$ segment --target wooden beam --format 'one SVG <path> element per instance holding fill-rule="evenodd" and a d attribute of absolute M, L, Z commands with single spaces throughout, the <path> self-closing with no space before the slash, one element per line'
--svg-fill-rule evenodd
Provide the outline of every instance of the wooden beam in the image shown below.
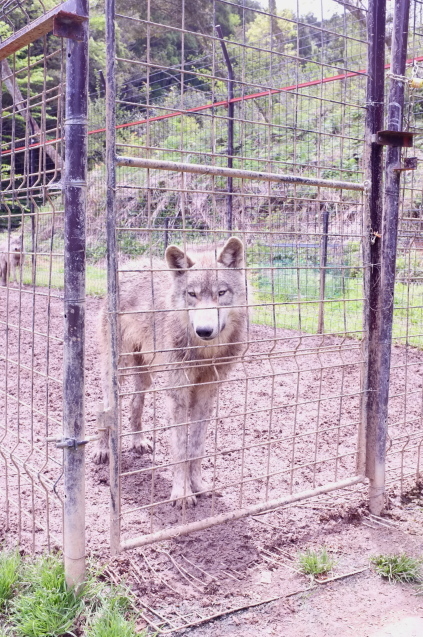
<path fill-rule="evenodd" d="M 76 12 L 75 0 L 69 0 L 52 9 L 27 25 L 0 44 L 0 62 L 4 59 L 50 32 L 53 31 L 60 36 L 65 35 L 71 38 L 78 39 L 82 36 L 81 31 L 78 27 L 84 22 L 88 20 L 88 16 L 80 14 Z M 68 29 L 64 30 L 64 25 L 69 25 Z M 72 35 L 72 27 L 76 27 L 74 32 Z"/>

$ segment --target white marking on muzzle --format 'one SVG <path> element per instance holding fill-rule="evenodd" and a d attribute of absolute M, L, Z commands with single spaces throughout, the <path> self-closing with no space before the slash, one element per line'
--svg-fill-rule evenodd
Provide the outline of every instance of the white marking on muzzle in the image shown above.
<path fill-rule="evenodd" d="M 196 309 L 189 310 L 189 313 L 191 324 L 197 336 L 205 340 L 210 340 L 216 338 L 219 333 L 224 327 L 219 320 L 219 312 L 218 308 L 198 308 Z"/>

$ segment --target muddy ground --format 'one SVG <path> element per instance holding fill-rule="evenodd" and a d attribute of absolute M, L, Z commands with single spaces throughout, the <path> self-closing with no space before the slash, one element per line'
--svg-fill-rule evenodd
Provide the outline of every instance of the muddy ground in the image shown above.
<path fill-rule="evenodd" d="M 138 626 L 153 625 L 170 632 L 214 615 L 222 616 L 201 626 L 187 629 L 192 636 L 273 634 L 299 637 L 327 635 L 412 636 L 416 622 L 423 617 L 423 597 L 415 597 L 411 586 L 391 586 L 381 581 L 368 567 L 371 554 L 404 551 L 417 556 L 423 554 L 422 497 L 419 488 L 400 500 L 401 476 L 403 493 L 412 489 L 419 459 L 419 446 L 423 435 L 421 416 L 423 355 L 417 350 L 395 347 L 390 407 L 390 456 L 388 468 L 391 498 L 385 521 L 369 519 L 366 507 L 366 487 L 353 487 L 291 506 L 121 554 L 108 565 L 109 577 L 129 583 L 145 613 Z M 168 503 L 171 483 L 167 423 L 164 405 L 165 374 L 157 373 L 154 387 L 146 399 L 145 422 L 155 443 L 154 455 L 139 456 L 129 448 L 128 398 L 123 398 L 122 443 L 122 539 L 170 528 L 355 475 L 360 397 L 361 354 L 358 340 L 327 335 L 321 338 L 252 324 L 246 355 L 220 390 L 217 417 L 210 425 L 203 465 L 206 479 L 213 485 L 213 496 L 200 499 L 196 509 L 179 512 Z M 61 297 L 38 289 L 35 296 L 28 287 L 20 296 L 16 290 L 0 291 L 0 375 L 8 378 L 6 392 L 0 392 L 0 412 L 4 414 L 0 484 L 0 538 L 12 543 L 18 537 L 27 550 L 61 546 L 61 452 L 45 438 L 60 434 L 62 411 L 62 361 L 63 303 Z M 110 559 L 108 467 L 92 463 L 93 447 L 87 444 L 87 554 L 105 564 Z M 86 388 L 87 433 L 94 433 L 101 393 L 94 321 L 101 300 L 87 299 Z M 313 584 L 295 570 L 297 551 L 325 545 L 337 560 L 332 583 Z M 122 391 L 130 393 L 131 385 L 127 382 Z"/>

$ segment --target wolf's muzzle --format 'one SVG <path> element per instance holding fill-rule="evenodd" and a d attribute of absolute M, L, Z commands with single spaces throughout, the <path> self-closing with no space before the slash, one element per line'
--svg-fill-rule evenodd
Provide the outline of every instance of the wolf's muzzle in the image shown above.
<path fill-rule="evenodd" d="M 196 333 L 201 339 L 205 340 L 209 340 L 214 337 L 213 336 L 213 331 L 215 331 L 211 328 L 201 328 L 199 326 L 196 330 Z"/>

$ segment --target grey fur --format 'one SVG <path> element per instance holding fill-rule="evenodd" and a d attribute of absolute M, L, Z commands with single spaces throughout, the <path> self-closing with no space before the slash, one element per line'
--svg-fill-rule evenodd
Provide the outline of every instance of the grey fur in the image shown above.
<path fill-rule="evenodd" d="M 138 366 L 139 371 L 133 374 L 136 392 L 132 399 L 131 409 L 132 445 L 138 452 L 151 451 L 152 445 L 142 432 L 141 424 L 145 392 L 151 385 L 150 366 L 160 364 L 168 375 L 167 405 L 171 427 L 171 444 L 174 467 L 171 498 L 179 505 L 196 503 L 196 494 L 209 490 L 201 476 L 201 458 L 204 454 L 207 424 L 213 413 L 218 381 L 225 379 L 234 363 L 244 349 L 247 319 L 247 289 L 244 266 L 244 251 L 242 242 L 233 236 L 216 252 L 213 248 L 185 252 L 176 246 L 168 246 L 165 255 L 166 263 L 159 261 L 146 261 L 130 262 L 130 271 L 121 273 L 119 293 L 120 303 L 120 335 L 121 350 L 126 353 L 124 366 Z M 109 330 L 106 305 L 100 313 L 99 332 L 104 409 L 99 420 L 105 420 L 110 403 L 109 396 L 110 389 Z M 96 463 L 108 460 L 108 441 L 106 431 L 99 441 L 95 456 Z"/>
<path fill-rule="evenodd" d="M 0 281 L 2 286 L 6 286 L 11 274 L 13 280 L 16 284 L 18 283 L 17 276 L 17 272 L 24 260 L 24 255 L 22 241 L 22 236 L 10 236 L 10 241 L 8 240 L 4 241 L 0 246 Z"/>

